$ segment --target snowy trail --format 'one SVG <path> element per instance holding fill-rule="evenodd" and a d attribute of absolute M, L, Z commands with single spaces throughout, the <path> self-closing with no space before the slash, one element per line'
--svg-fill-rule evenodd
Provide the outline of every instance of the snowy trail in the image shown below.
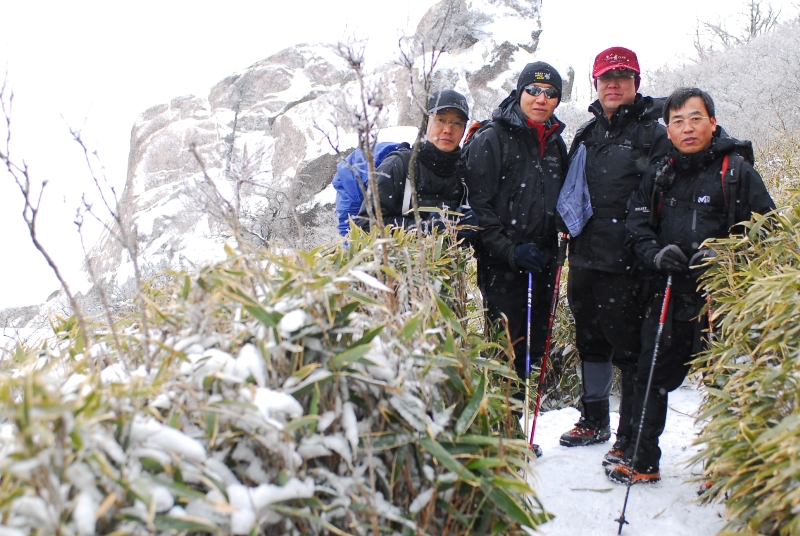
<path fill-rule="evenodd" d="M 560 435 L 570 429 L 579 418 L 579 413 L 574 407 L 541 414 L 537 423 L 536 442 L 543 448 L 543 456 L 535 462 L 535 489 L 546 510 L 554 514 L 556 518 L 540 528 L 540 533 L 549 536 L 617 535 L 618 525 L 614 520 L 619 517 L 624 500 L 625 486 L 615 484 L 606 477 L 600 462 L 616 438 L 612 435 L 610 442 L 592 446 L 568 448 L 558 444 Z M 698 483 L 686 481 L 701 473 L 699 467 L 687 467 L 685 461 L 699 449 L 692 444 L 697 432 L 693 421 L 703 395 L 695 384 L 688 381 L 669 396 L 669 408 L 665 432 L 661 438 L 661 482 L 649 485 L 640 484 L 632 487 L 626 515 L 629 524 L 623 530 L 624 536 L 660 535 L 684 535 L 701 536 L 717 534 L 724 526 L 724 507 L 718 504 L 702 506 L 695 501 Z M 619 414 L 611 412 L 612 431 L 616 429 Z"/>

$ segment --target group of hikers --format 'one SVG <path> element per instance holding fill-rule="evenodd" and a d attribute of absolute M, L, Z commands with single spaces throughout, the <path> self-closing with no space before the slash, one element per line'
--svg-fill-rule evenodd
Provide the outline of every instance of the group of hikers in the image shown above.
<path fill-rule="evenodd" d="M 562 134 L 566 126 L 553 114 L 562 98 L 562 78 L 552 65 L 539 61 L 525 65 L 514 89 L 462 149 L 460 145 L 469 121 L 467 98 L 453 90 L 438 91 L 429 98 L 427 135 L 418 157 L 414 192 L 420 205 L 462 213 L 456 222 L 474 247 L 478 281 L 489 321 L 487 329 L 506 329 L 514 347 L 514 366 L 519 378 L 529 378 L 526 350 L 538 359 L 543 355 L 556 276 L 558 233 L 569 233 L 567 300 L 575 322 L 576 344 L 582 367 L 581 419 L 560 437 L 560 445 L 575 447 L 607 442 L 611 436 L 609 402 L 615 365 L 620 371 L 619 421 L 615 443 L 603 459 L 606 474 L 612 481 L 625 484 L 660 481 L 660 438 L 666 422 L 668 393 L 680 387 L 696 354 L 702 349 L 709 326 L 697 280 L 714 251 L 703 246 L 705 239 L 726 237 L 754 213 L 765 214 L 775 206 L 753 164 L 752 144 L 730 137 L 716 121 L 713 99 L 700 88 L 678 88 L 665 100 L 639 94 L 640 67 L 635 52 L 615 46 L 596 55 L 592 72 L 597 99 L 589 108 L 593 117 L 578 129 L 568 152 Z M 415 225 L 409 206 L 408 170 L 411 148 L 401 148 L 385 159 L 376 172 L 383 223 L 408 227 Z M 422 214 L 426 233 L 443 227 L 442 210 Z M 528 303 L 528 274 L 532 274 L 532 294 Z M 667 288 L 672 297 L 661 315 Z M 366 200 L 359 216 L 367 221 Z"/>

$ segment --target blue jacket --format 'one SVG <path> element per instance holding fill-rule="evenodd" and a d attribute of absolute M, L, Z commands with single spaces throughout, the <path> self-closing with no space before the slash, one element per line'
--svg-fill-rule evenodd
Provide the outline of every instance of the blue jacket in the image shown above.
<path fill-rule="evenodd" d="M 362 190 L 358 180 L 366 188 L 368 177 L 368 163 L 361 149 L 357 149 L 337 165 L 337 170 L 332 182 L 337 192 L 336 201 L 336 209 L 338 221 L 338 228 L 340 235 L 345 236 L 349 230 L 349 218 L 357 216 L 363 200 Z M 402 145 L 408 144 L 393 142 L 381 142 L 376 145 L 373 152 L 376 168 L 385 157 Z M 353 170 L 357 170 L 358 178 L 354 175 Z"/>

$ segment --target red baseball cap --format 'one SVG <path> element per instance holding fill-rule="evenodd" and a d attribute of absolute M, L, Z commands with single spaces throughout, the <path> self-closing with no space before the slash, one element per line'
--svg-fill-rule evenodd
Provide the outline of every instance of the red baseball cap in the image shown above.
<path fill-rule="evenodd" d="M 640 69 L 637 56 L 633 51 L 623 47 L 611 47 L 596 56 L 593 67 L 592 77 L 596 79 L 604 73 L 613 69 L 629 69 L 634 71 L 640 75 Z"/>

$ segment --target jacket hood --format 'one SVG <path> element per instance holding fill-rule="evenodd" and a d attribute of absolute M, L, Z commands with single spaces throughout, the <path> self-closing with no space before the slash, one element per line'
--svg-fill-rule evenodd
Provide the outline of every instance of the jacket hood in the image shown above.
<path fill-rule="evenodd" d="M 519 101 L 516 90 L 512 90 L 508 97 L 502 101 L 498 107 L 493 111 L 492 120 L 496 121 L 517 129 L 528 129 L 527 122 L 527 117 L 522 111 L 519 105 Z M 545 129 L 549 129 L 555 125 L 559 127 L 551 134 L 556 136 L 561 134 L 566 126 L 554 114 L 544 123 Z"/>

